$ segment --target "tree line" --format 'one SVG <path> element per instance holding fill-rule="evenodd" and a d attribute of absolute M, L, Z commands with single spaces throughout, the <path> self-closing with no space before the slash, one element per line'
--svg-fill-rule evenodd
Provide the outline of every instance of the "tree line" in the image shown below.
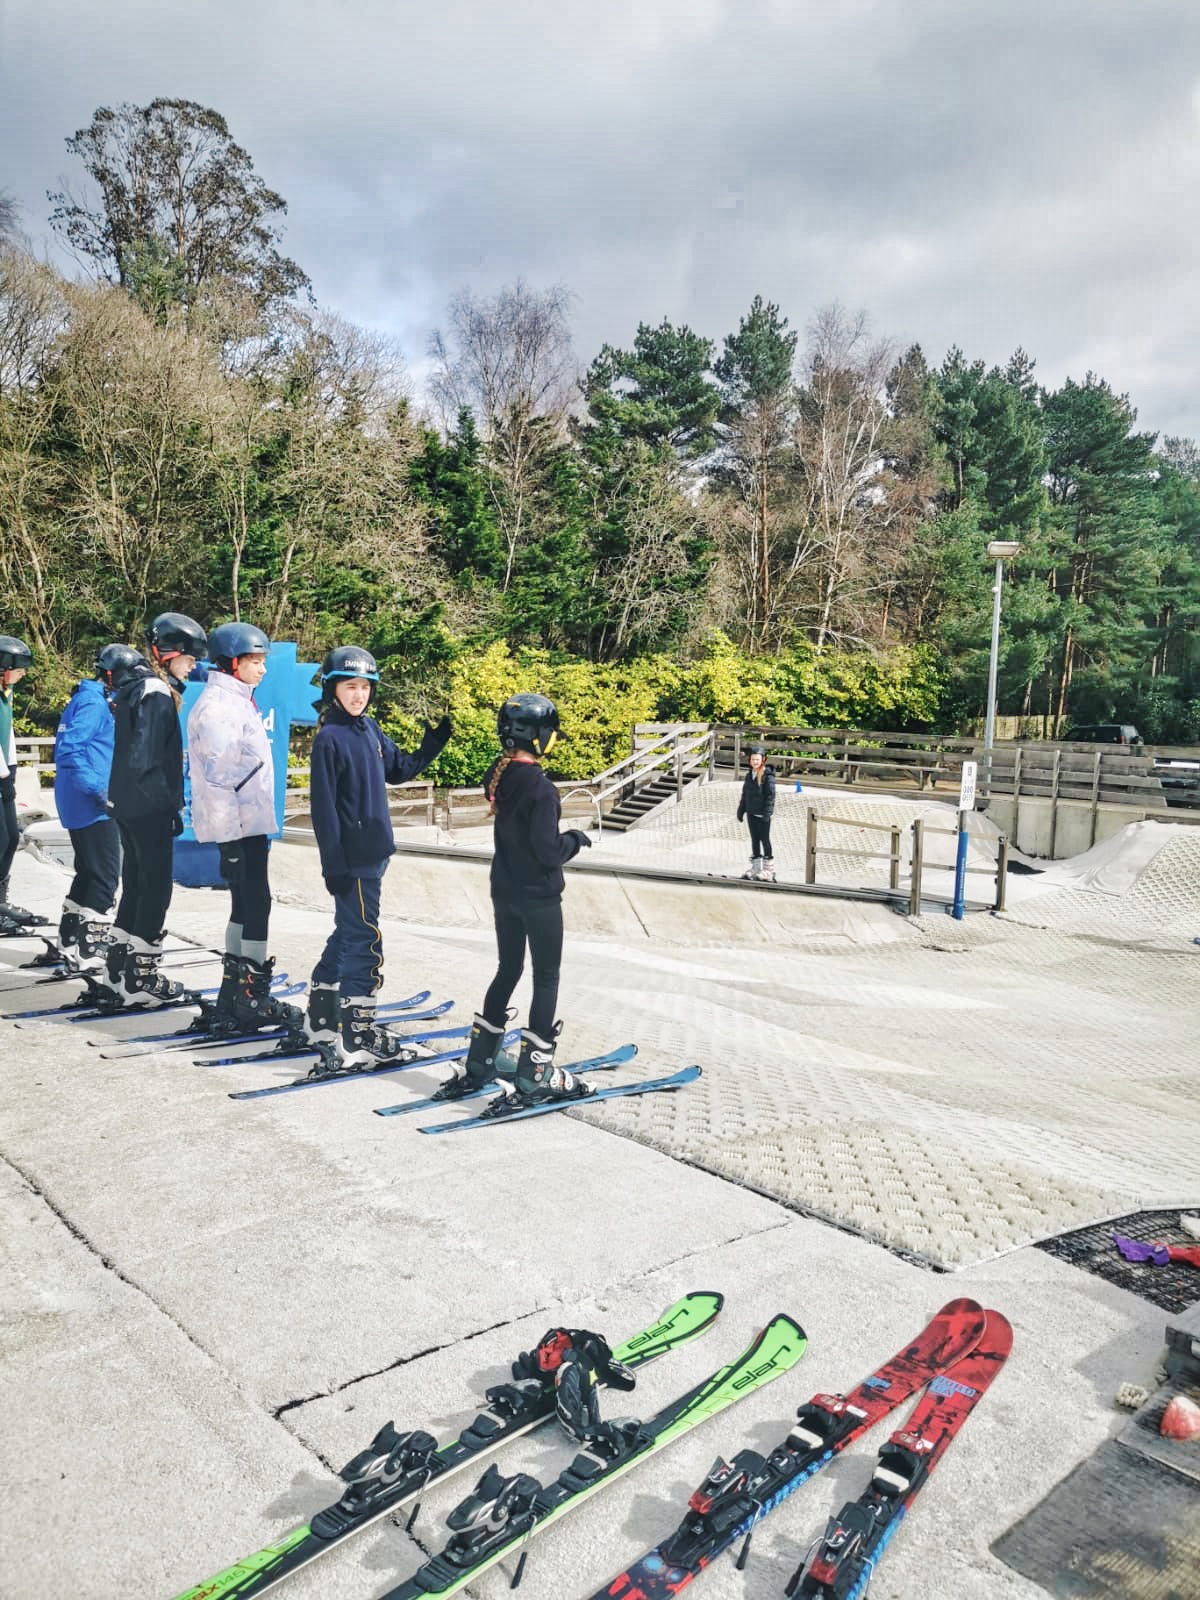
<path fill-rule="evenodd" d="M 454 662 L 498 644 L 607 667 L 654 657 L 686 662 L 734 648 L 745 661 L 798 662 L 797 683 L 837 656 L 902 661 L 939 686 L 926 719 L 949 727 L 982 712 L 992 603 L 988 539 L 1020 539 L 1006 595 L 999 707 L 1058 728 L 1067 720 L 1134 720 L 1149 739 L 1200 739 L 1200 453 L 1192 442 L 1138 431 L 1133 405 L 1096 373 L 1047 389 L 1022 349 L 998 367 L 951 349 L 939 366 L 875 333 L 866 317 L 825 306 L 795 329 L 778 305 L 756 296 L 734 330 L 717 339 L 662 317 L 580 363 L 572 342 L 570 292 L 518 282 L 490 294 L 455 293 L 430 341 L 431 381 L 418 402 L 395 344 L 318 307 L 303 269 L 280 251 L 284 199 L 266 186 L 217 111 L 168 99 L 101 111 L 66 143 L 80 166 L 79 190 L 52 194 L 52 225 L 83 266 L 77 277 L 54 270 L 22 243 L 14 208 L 0 197 L 0 567 L 10 628 L 25 632 L 39 657 L 39 692 L 48 706 L 101 640 L 138 637 L 144 617 L 170 605 L 209 619 L 244 616 L 318 655 L 333 642 L 362 641 L 383 659 L 398 709 L 417 707 Z"/>

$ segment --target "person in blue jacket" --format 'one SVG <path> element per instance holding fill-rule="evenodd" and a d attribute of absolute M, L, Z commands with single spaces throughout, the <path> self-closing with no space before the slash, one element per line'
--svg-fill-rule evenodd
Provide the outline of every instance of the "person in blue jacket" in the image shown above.
<path fill-rule="evenodd" d="M 343 1070 L 354 1070 L 400 1053 L 404 1043 L 375 1025 L 376 996 L 382 980 L 383 949 L 379 920 L 381 883 L 395 845 L 385 785 L 402 783 L 419 775 L 444 748 L 452 732 L 448 717 L 435 728 L 428 726 L 416 752 L 402 753 L 367 713 L 380 682 L 376 658 L 359 646 L 342 646 L 330 651 L 322 665 L 322 721 L 313 742 L 310 770 L 310 811 L 326 888 L 335 900 L 335 927 L 312 974 L 306 1030 L 313 1041 L 337 1045 Z"/>
<path fill-rule="evenodd" d="M 59 720 L 54 749 L 54 796 L 59 818 L 69 832 L 74 856 L 74 874 L 62 907 L 58 936 L 58 952 L 70 965 L 93 966 L 100 961 L 108 940 L 108 924 L 120 876 L 121 856 L 119 832 L 107 809 L 114 740 L 111 694 L 145 658 L 130 646 L 114 642 L 103 647 L 95 657 L 95 676 L 77 683 Z"/>

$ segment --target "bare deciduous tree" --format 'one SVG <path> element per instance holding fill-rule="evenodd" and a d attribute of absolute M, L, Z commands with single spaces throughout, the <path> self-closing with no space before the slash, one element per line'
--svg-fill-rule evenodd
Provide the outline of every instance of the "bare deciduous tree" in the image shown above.
<path fill-rule="evenodd" d="M 515 557 L 527 532 L 529 499 L 536 453 L 548 434 L 538 419 L 548 420 L 555 430 L 562 428 L 579 381 L 567 318 L 571 294 L 561 285 L 538 291 L 520 281 L 483 300 L 464 290 L 450 302 L 447 332 L 435 331 L 429 348 L 437 366 L 430 387 L 447 429 L 463 407 L 472 410 L 489 445 L 499 479 L 495 495 L 498 520 L 508 548 L 503 588 L 511 583 Z"/>

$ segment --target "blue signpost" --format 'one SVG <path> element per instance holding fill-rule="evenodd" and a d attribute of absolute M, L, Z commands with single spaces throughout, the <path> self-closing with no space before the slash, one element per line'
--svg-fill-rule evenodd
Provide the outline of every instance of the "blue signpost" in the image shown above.
<path fill-rule="evenodd" d="M 952 916 L 957 920 L 963 920 L 965 913 L 965 887 L 968 857 L 969 835 L 968 819 L 974 810 L 977 779 L 977 763 L 973 761 L 963 761 L 960 779 L 960 793 L 958 805 L 959 817 Z"/>
<path fill-rule="evenodd" d="M 311 726 L 318 721 L 314 703 L 319 695 L 313 681 L 318 664 L 297 662 L 298 646 L 293 642 L 272 643 L 266 675 L 255 692 L 255 701 L 271 744 L 275 786 L 276 837 L 282 831 L 286 788 L 289 740 L 292 725 Z M 196 842 L 191 826 L 190 793 L 186 762 L 187 718 L 203 687 L 200 681 L 185 684 L 180 715 L 185 749 L 185 780 L 184 833 L 175 841 L 173 871 L 175 881 L 184 886 L 209 887 L 220 884 L 218 846 Z"/>

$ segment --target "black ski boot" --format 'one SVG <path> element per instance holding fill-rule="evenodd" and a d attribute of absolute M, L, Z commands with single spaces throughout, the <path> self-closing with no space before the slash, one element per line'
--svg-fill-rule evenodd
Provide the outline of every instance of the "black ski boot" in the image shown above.
<path fill-rule="evenodd" d="M 453 1076 L 444 1082 L 431 1098 L 442 1101 L 457 1100 L 487 1085 L 497 1078 L 515 1079 L 518 1064 L 503 1047 L 504 1027 L 496 1027 L 479 1014 L 473 1018 L 468 1054 L 462 1064 L 452 1063 Z"/>
<path fill-rule="evenodd" d="M 611 1460 L 626 1451 L 641 1425 L 636 1418 L 616 1419 L 606 1422 L 601 1419 L 598 1391 L 599 1383 L 630 1392 L 635 1386 L 634 1373 L 613 1359 L 611 1348 L 601 1336 L 584 1330 L 559 1329 L 544 1338 L 536 1353 L 544 1371 L 546 1353 L 549 1348 L 559 1358 L 555 1377 L 555 1404 L 557 1419 L 571 1438 L 593 1447 Z"/>
<path fill-rule="evenodd" d="M 239 976 L 234 999 L 234 1024 L 246 1031 L 268 1027 L 283 1027 L 298 1034 L 303 1027 L 304 1017 L 299 1008 L 276 999 L 271 992 L 275 962 L 273 957 L 259 963 L 248 957 L 238 958 Z"/>
<path fill-rule="evenodd" d="M 188 992 L 183 985 L 168 979 L 159 969 L 161 954 L 161 939 L 151 942 L 129 935 L 120 979 L 117 986 L 123 1004 L 127 1006 L 147 1006 L 173 1004 L 186 999 Z M 107 969 L 111 974 L 112 962 L 110 958 Z"/>
<path fill-rule="evenodd" d="M 107 953 L 111 946 L 113 934 L 112 924 L 108 920 L 93 914 L 92 918 L 84 917 L 74 951 L 68 963 L 80 971 L 101 971 L 105 969 Z"/>
<path fill-rule="evenodd" d="M 34 928 L 46 925 L 47 919 L 9 902 L 9 878 L 0 879 L 0 935 L 6 936 L 19 935 Z"/>
<path fill-rule="evenodd" d="M 340 1014 L 340 1001 L 337 985 L 312 983 L 309 990 L 306 1014 L 301 1025 L 303 1037 L 308 1043 L 322 1045 L 335 1046 L 338 1037 Z"/>
<path fill-rule="evenodd" d="M 554 1066 L 554 1056 L 562 1023 L 555 1023 L 549 1042 L 527 1029 L 521 1031 L 521 1046 L 514 1079 L 506 1084 L 503 1074 L 498 1077 L 502 1090 L 520 1105 L 540 1104 L 550 1100 L 569 1100 L 585 1098 L 594 1092 L 566 1069 Z"/>
<path fill-rule="evenodd" d="M 96 972 L 86 971 L 83 975 L 87 988 L 84 998 L 99 1007 L 114 1010 L 124 1009 L 127 1004 L 122 986 L 125 963 L 130 951 L 130 934 L 113 927 L 106 929 L 107 935 L 102 952 L 103 964 Z M 88 924 L 88 929 L 93 928 L 96 924 Z M 81 941 L 81 951 L 85 944 Z"/>
<path fill-rule="evenodd" d="M 57 944 L 60 954 L 65 962 L 70 963 L 73 959 L 73 953 L 77 951 L 86 920 L 80 907 L 70 900 L 65 900 L 59 923 Z"/>
<path fill-rule="evenodd" d="M 417 1053 L 407 1041 L 376 1024 L 376 1004 L 373 997 L 342 998 L 340 1005 L 341 1036 L 338 1045 L 337 1070 L 343 1072 L 358 1071 L 391 1061 L 416 1059 Z"/>

